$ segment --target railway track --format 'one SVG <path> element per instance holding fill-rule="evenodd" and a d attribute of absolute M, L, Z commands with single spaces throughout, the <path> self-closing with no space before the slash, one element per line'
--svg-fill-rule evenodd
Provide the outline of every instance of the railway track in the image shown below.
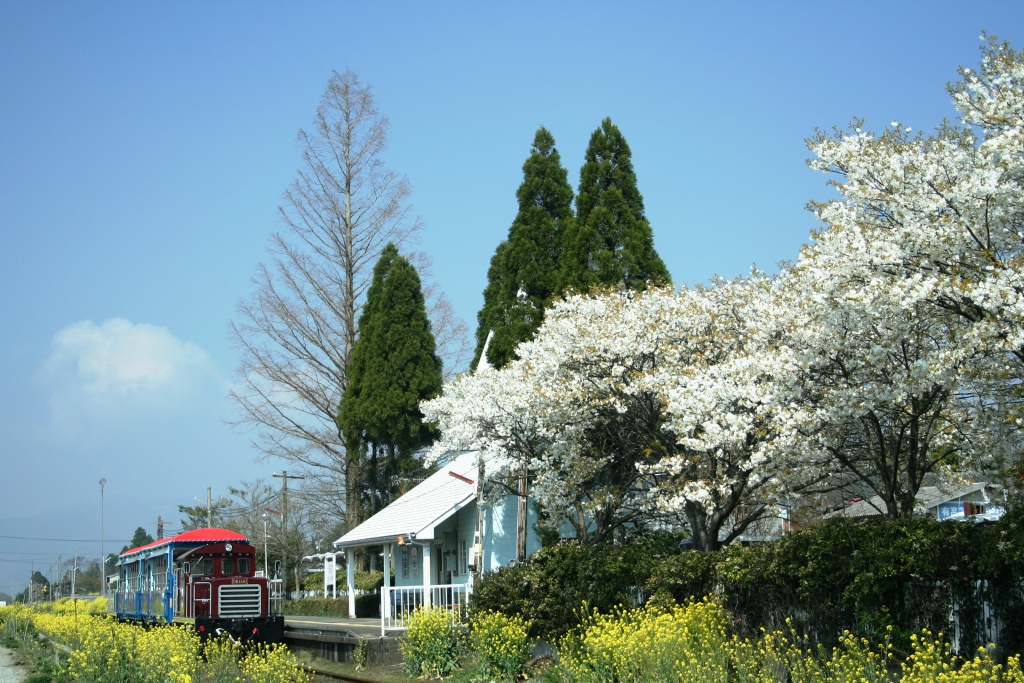
<path fill-rule="evenodd" d="M 315 676 L 319 676 L 333 680 L 346 681 L 352 683 L 380 683 L 379 681 L 352 676 L 350 675 L 317 669 L 312 667 L 304 666 L 304 669 Z"/>

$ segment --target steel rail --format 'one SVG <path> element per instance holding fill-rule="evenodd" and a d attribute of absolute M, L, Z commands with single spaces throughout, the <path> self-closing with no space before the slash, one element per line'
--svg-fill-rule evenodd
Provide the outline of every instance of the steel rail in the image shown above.
<path fill-rule="evenodd" d="M 303 665 L 302 668 L 308 672 L 316 676 L 321 676 L 335 680 L 346 681 L 352 683 L 380 683 L 380 681 L 370 679 L 366 679 L 344 674 L 318 669 Z"/>

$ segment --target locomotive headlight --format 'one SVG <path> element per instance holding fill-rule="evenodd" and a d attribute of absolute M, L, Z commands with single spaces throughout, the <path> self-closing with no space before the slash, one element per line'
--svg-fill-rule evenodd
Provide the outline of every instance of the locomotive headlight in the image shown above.
<path fill-rule="evenodd" d="M 225 545 L 225 551 L 227 552 L 231 552 L 232 550 L 232 544 L 228 543 L 226 544 Z"/>

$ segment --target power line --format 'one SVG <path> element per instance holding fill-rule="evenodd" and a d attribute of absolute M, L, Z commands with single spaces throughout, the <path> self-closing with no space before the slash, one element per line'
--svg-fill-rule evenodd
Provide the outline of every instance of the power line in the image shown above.
<path fill-rule="evenodd" d="M 4 550 L 0 551 L 0 555 L 26 555 L 43 556 L 48 557 L 57 554 L 57 553 L 49 551 L 21 552 Z"/>
<path fill-rule="evenodd" d="M 67 542 L 96 543 L 104 542 L 100 539 L 77 539 L 55 538 L 29 537 L 16 536 L 0 535 L 0 538 L 7 539 L 44 541 Z M 105 539 L 114 542 L 119 542 L 130 543 L 130 540 L 112 539 Z"/>

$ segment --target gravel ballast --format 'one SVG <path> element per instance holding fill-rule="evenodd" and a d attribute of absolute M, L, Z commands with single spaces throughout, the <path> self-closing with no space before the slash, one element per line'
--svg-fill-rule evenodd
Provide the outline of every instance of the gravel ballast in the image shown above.
<path fill-rule="evenodd" d="M 6 648 L 0 647 L 0 683 L 20 683 L 25 679 L 24 666 L 16 664 L 16 659 L 13 651 Z"/>

